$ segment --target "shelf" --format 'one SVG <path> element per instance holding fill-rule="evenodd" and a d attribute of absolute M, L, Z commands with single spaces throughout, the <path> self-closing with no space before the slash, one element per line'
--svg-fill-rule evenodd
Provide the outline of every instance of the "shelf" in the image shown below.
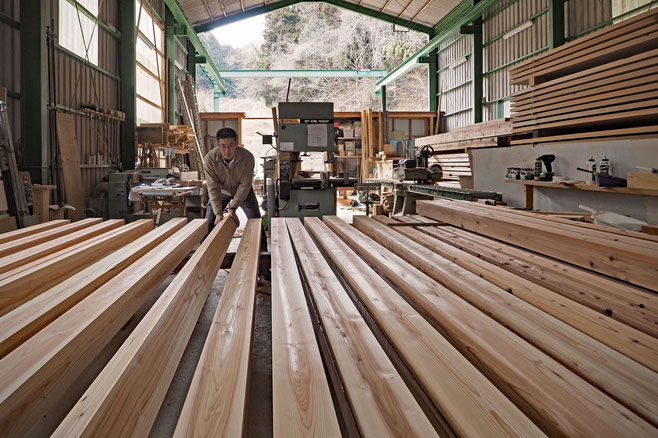
<path fill-rule="evenodd" d="M 340 142 L 341 140 L 344 141 L 361 140 L 361 137 L 339 137 L 337 138 Z"/>
<path fill-rule="evenodd" d="M 350 156 L 338 155 L 334 155 L 334 158 L 343 158 L 356 159 L 360 159 L 363 158 L 359 155 L 360 156 Z"/>
<path fill-rule="evenodd" d="M 97 164 L 80 164 L 80 168 L 83 169 L 102 168 L 108 168 L 112 167 L 112 165 L 106 164 L 107 165 Z"/>
<path fill-rule="evenodd" d="M 582 182 L 571 184 L 529 180 L 506 180 L 506 182 L 526 185 L 531 186 L 543 187 L 561 189 L 566 189 L 599 192 L 624 194 L 648 196 L 658 196 L 658 190 L 629 188 L 627 187 L 599 187 L 595 185 L 588 185 Z"/>

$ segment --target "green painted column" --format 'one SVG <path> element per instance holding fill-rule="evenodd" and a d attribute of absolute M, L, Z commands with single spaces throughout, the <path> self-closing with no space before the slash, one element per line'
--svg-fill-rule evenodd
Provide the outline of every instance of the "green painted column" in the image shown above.
<path fill-rule="evenodd" d="M 120 89 L 121 107 L 126 116 L 125 121 L 122 126 L 121 162 L 125 170 L 134 169 L 136 157 L 136 125 L 137 121 L 136 112 L 136 31 L 135 0 L 120 0 L 120 15 L 121 32 L 120 55 L 120 69 L 121 85 Z"/>
<path fill-rule="evenodd" d="M 176 25 L 176 21 L 169 7 L 165 7 L 165 52 L 167 63 L 167 106 L 168 122 L 171 124 L 176 124 L 175 113 L 175 94 L 176 84 L 175 86 L 176 74 L 175 60 L 176 54 L 176 47 L 174 27 Z"/>
<path fill-rule="evenodd" d="M 428 82 L 429 104 L 429 111 L 438 111 L 438 97 L 437 95 L 439 91 L 438 82 L 437 64 L 438 62 L 438 50 L 436 49 L 429 52 L 428 75 Z M 430 40 L 432 37 L 430 35 Z"/>
<path fill-rule="evenodd" d="M 23 153 L 20 167 L 29 170 L 33 183 L 48 184 L 48 159 L 47 136 L 48 117 L 47 110 L 48 97 L 47 64 L 46 15 L 46 2 L 41 0 L 20 0 L 20 82 L 21 134 L 23 149 Z"/>
<path fill-rule="evenodd" d="M 483 121 L 483 106 L 482 102 L 483 98 L 483 49 L 482 26 L 482 22 L 481 17 L 476 19 L 473 23 L 472 71 L 473 85 L 473 109 L 474 123 L 479 123 Z"/>
<path fill-rule="evenodd" d="M 564 6 L 565 0 L 549 0 L 549 47 L 552 49 L 565 43 L 565 30 L 564 15 L 565 11 Z"/>

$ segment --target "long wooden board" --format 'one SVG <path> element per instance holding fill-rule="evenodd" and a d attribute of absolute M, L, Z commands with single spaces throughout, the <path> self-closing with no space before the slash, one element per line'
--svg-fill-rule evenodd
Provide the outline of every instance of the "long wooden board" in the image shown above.
<path fill-rule="evenodd" d="M 81 172 L 80 165 L 80 150 L 77 139 L 74 115 L 60 112 L 56 112 L 57 133 L 60 157 L 58 165 L 61 165 L 61 173 L 63 177 L 64 189 L 67 203 L 76 209 L 70 213 L 73 220 L 78 220 L 84 218 L 85 214 L 85 205 Z"/>
<path fill-rule="evenodd" d="M 11 436 L 24 436 L 37 419 L 56 403 L 69 386 L 129 319 L 147 298 L 184 258 L 207 232 L 207 221 L 198 218 L 135 262 L 129 270 L 125 270 L 95 291 L 6 356 L 0 362 L 0 375 L 4 377 L 0 384 L 0 430 Z"/>
<path fill-rule="evenodd" d="M 377 437 L 398 437 L 403 436 L 434 437 L 438 435 L 369 328 L 328 264 L 298 219 L 285 219 L 290 233 L 294 237 L 293 243 L 311 295 L 317 309 L 353 412 L 362 435 Z"/>
<path fill-rule="evenodd" d="M 272 336 L 273 423 L 273 438 L 304 437 L 335 437 L 341 435 L 319 348 L 314 334 L 311 320 L 287 227 L 283 218 L 273 218 L 271 240 L 272 273 L 271 300 Z"/>
<path fill-rule="evenodd" d="M 71 222 L 67 219 L 63 219 L 61 220 L 55 220 L 46 222 L 32 226 L 16 230 L 3 233 L 0 234 L 0 244 L 2 244 L 26 237 L 48 230 L 63 226 Z"/>
<path fill-rule="evenodd" d="M 517 436 L 521 437 L 542 435 L 538 428 L 417 312 L 382 278 L 317 218 L 305 218 L 305 225 L 323 250 L 337 267 L 347 282 L 401 355 L 432 400 L 458 436 Z"/>
<path fill-rule="evenodd" d="M 651 425 L 582 379 L 547 355 L 514 334 L 402 259 L 336 217 L 324 216 L 324 222 L 382 275 L 405 295 L 407 299 L 424 312 L 445 334 L 452 343 L 512 401 L 550 436 L 651 436 L 655 430 Z"/>
<path fill-rule="evenodd" d="M 510 272 L 540 285 L 576 302 L 595 310 L 600 313 L 654 337 L 658 337 L 656 312 L 658 308 L 655 295 L 631 286 L 554 260 L 546 259 L 517 248 L 452 227 L 432 228 L 422 227 L 422 231 L 431 236 L 458 248 Z"/>
<path fill-rule="evenodd" d="M 236 223 L 230 219 L 224 221 L 211 232 L 174 279 L 56 430 L 52 437 L 91 436 L 133 437 L 148 435 L 203 307 L 236 228 Z M 247 263 L 253 263 L 252 296 L 254 288 L 259 246 L 260 228 L 260 219 L 247 221 L 241 244 L 250 241 Z M 205 389 L 211 393 L 219 389 L 230 390 L 223 382 L 213 381 Z M 245 263 L 244 250 L 238 254 L 231 270 L 238 268 Z M 211 333 L 217 331 L 218 320 L 213 320 Z M 212 369 L 215 363 L 204 363 L 205 367 Z M 230 287 L 237 286 L 234 279 Z M 220 332 L 223 336 L 231 330 Z M 245 277 L 245 284 L 250 283 Z"/>
<path fill-rule="evenodd" d="M 417 211 L 422 215 L 523 247 L 579 266 L 648 288 L 655 287 L 658 282 L 658 252 L 648 250 L 642 251 L 618 242 L 607 242 L 568 230 L 527 223 L 490 212 L 486 214 L 475 209 L 470 209 L 448 201 L 417 201 Z"/>
<path fill-rule="evenodd" d="M 67 251 L 60 256 L 56 257 L 32 267 L 8 278 L 0 280 L 0 307 L 4 313 L 10 312 L 38 295 L 93 263 L 115 250 L 129 243 L 153 229 L 153 219 L 143 219 L 107 232 L 90 241 L 81 242 L 74 251 Z"/>
<path fill-rule="evenodd" d="M 247 397 L 256 295 L 255 289 L 257 276 L 261 226 L 260 219 L 250 219 L 248 221 L 215 314 L 212 325 L 205 344 L 174 434 L 175 437 L 199 436 L 245 436 L 246 422 Z"/>
<path fill-rule="evenodd" d="M 563 365 L 654 425 L 658 425 L 658 374 L 563 322 L 489 282 L 476 274 L 450 261 L 462 256 L 461 251 L 442 242 L 433 240 L 426 246 L 419 244 L 416 239 L 428 239 L 422 232 L 406 227 L 396 227 L 397 235 L 392 235 L 389 228 L 371 218 L 360 216 L 353 219 L 356 228 L 444 286 Z M 439 251 L 449 254 L 448 258 L 439 255 Z"/>
<path fill-rule="evenodd" d="M 533 138 L 514 140 L 511 141 L 511 145 L 517 145 L 534 144 L 546 142 L 553 142 L 558 141 L 562 142 L 569 141 L 575 141 L 579 139 L 598 138 L 605 140 L 614 139 L 625 140 L 633 138 L 628 136 L 635 134 L 640 134 L 633 136 L 636 138 L 655 138 L 658 131 L 658 125 L 645 126 L 607 130 L 585 132 L 581 132 Z"/>
<path fill-rule="evenodd" d="M 51 254 L 58 251 L 89 239 L 121 226 L 125 223 L 123 219 L 112 219 L 55 239 L 1 258 L 0 259 L 0 273 L 3 273 Z M 6 313 L 0 307 L 0 314 Z"/>
<path fill-rule="evenodd" d="M 102 222 L 102 218 L 89 218 L 47 230 L 32 235 L 17 239 L 11 241 L 0 245 L 0 258 L 54 239 L 58 237 L 66 235 Z"/>
<path fill-rule="evenodd" d="M 0 318 L 0 358 L 5 356 L 40 330 L 60 316 L 99 287 L 120 273 L 134 262 L 182 228 L 188 221 L 184 218 L 174 218 L 158 228 L 126 245 L 77 273 L 56 284 L 38 296 Z"/>

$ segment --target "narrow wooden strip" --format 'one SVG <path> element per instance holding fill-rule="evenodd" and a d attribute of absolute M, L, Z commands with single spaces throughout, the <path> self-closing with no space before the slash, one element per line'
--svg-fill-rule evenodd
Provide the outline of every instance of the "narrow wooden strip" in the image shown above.
<path fill-rule="evenodd" d="M 361 216 L 353 218 L 355 227 L 441 284 L 566 367 L 654 425 L 658 425 L 658 374 L 563 322 L 489 282 L 472 272 L 450 261 L 468 255 L 457 249 L 435 239 L 428 240 L 426 235 L 415 229 L 396 229 L 399 234 L 391 235 L 387 227 L 371 218 Z M 429 242 L 426 246 L 418 243 L 416 239 L 424 239 Z M 444 257 L 439 251 L 449 256 Z"/>
<path fill-rule="evenodd" d="M 6 243 L 0 244 L 0 257 L 3 257 L 54 239 L 58 237 L 66 235 L 102 222 L 102 218 L 89 218 L 77 222 L 66 224 L 34 234 L 20 238 L 18 238 Z"/>
<path fill-rule="evenodd" d="M 177 368 L 229 245 L 236 227 L 235 222 L 229 219 L 217 226 L 194 253 L 171 283 L 56 430 L 52 437 L 96 436 L 131 437 L 148 435 Z M 243 242 L 255 234 L 256 243 L 260 235 L 260 219 L 254 225 L 249 220 L 242 238 Z M 249 262 L 257 261 L 259 245 L 250 245 Z M 222 382 L 206 382 L 210 391 L 225 387 Z M 239 254 L 231 270 L 238 269 L 245 256 Z M 214 319 L 211 334 L 219 322 Z M 252 291 L 255 286 L 255 263 L 254 268 Z M 216 365 L 206 362 L 205 366 L 212 367 Z"/>
<path fill-rule="evenodd" d="M 55 239 L 1 258 L 0 259 L 0 274 L 35 260 L 94 237 L 121 226 L 125 223 L 123 219 L 113 219 L 98 224 Z M 0 307 L 0 314 L 6 313 Z"/>
<path fill-rule="evenodd" d="M 305 218 L 305 225 L 320 246 L 330 258 L 397 350 L 458 436 L 518 436 L 522 437 L 542 435 L 540 430 L 417 312 L 382 278 L 317 218 Z"/>
<path fill-rule="evenodd" d="M 340 430 L 317 342 L 315 338 L 311 319 L 291 243 L 284 218 L 272 218 L 271 250 L 272 264 L 271 314 L 272 318 L 272 368 L 273 390 L 273 438 L 302 437 L 333 437 L 340 436 Z"/>
<path fill-rule="evenodd" d="M 331 348 L 360 431 L 363 436 L 384 437 L 416 436 L 421 437 L 438 436 L 416 401 L 368 327 L 344 289 L 298 219 L 286 219 L 289 231 L 293 238 L 293 243 L 314 303 L 320 315 L 321 321 Z"/>
<path fill-rule="evenodd" d="M 656 431 L 651 425 L 606 395 L 542 352 L 484 314 L 434 280 L 405 261 L 336 217 L 324 216 L 324 222 L 380 273 L 431 319 L 460 351 L 530 418 L 551 436 L 652 436 Z"/>
<path fill-rule="evenodd" d="M 107 232 L 90 241 L 81 242 L 74 251 L 68 251 L 61 255 L 8 278 L 0 281 L 0 307 L 5 315 L 50 288 L 111 252 L 122 247 L 153 229 L 153 219 L 143 219 Z"/>
<path fill-rule="evenodd" d="M 654 138 L 658 137 L 658 125 L 652 125 L 650 126 L 643 126 L 628 128 L 622 128 L 609 130 L 593 131 L 589 131 L 557 135 L 553 135 L 540 137 L 515 140 L 511 140 L 511 146 L 524 145 L 558 141 L 565 142 L 569 142 L 582 141 L 582 139 L 597 138 L 608 141 L 611 140 L 625 140 L 641 138 Z"/>
<path fill-rule="evenodd" d="M 188 221 L 184 218 L 175 218 L 147 234 L 131 242 L 129 240 L 126 245 L 75 274 L 56 284 L 38 296 L 0 318 L 0 359 L 6 355 L 102 285 L 107 282 L 128 267 L 135 261 L 154 248 L 183 227 Z"/>
<path fill-rule="evenodd" d="M 91 294 L 6 356 L 0 362 L 0 375 L 4 377 L 0 382 L 0 430 L 11 436 L 24 436 L 37 419 L 56 403 L 69 386 L 129 319 L 148 297 L 192 249 L 207 232 L 207 221 L 198 218 L 131 265 L 130 269 L 125 270 Z"/>
<path fill-rule="evenodd" d="M 531 250 L 601 273 L 648 288 L 658 286 L 658 252 L 634 250 L 627 245 L 616 242 L 603 242 L 578 233 L 513 220 L 490 213 L 486 214 L 474 209 L 467 209 L 449 201 L 417 201 L 417 211 L 423 215 L 439 221 L 449 222 L 454 225 L 514 244 L 525 247 Z"/>
<path fill-rule="evenodd" d="M 620 322 L 643 332 L 658 339 L 658 297 L 650 292 L 550 259 L 545 258 L 517 248 L 453 227 L 438 228 L 418 228 L 429 235 L 521 277 L 561 295 Z"/>
<path fill-rule="evenodd" d="M 2 244 L 33 235 L 48 230 L 63 226 L 70 223 L 70 220 L 66 219 L 62 219 L 60 220 L 54 220 L 16 230 L 3 233 L 0 233 L 0 244 Z"/>

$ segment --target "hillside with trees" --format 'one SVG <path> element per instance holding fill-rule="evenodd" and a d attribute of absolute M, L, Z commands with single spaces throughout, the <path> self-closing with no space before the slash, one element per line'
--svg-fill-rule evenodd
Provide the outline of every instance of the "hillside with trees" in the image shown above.
<path fill-rule="evenodd" d="M 427 35 L 410 31 L 404 32 L 394 31 L 392 24 L 378 20 L 322 3 L 304 3 L 280 9 L 266 15 L 263 43 L 259 46 L 246 49 L 236 49 L 219 43 L 211 33 L 202 34 L 202 39 L 215 63 L 219 69 L 301 69 L 324 70 L 391 70 L 427 42 Z M 380 108 L 380 99 L 374 95 L 375 78 L 292 78 L 289 100 L 294 101 L 333 101 L 336 110 L 343 111 L 359 110 L 366 107 Z M 420 66 L 389 87 L 387 95 L 390 110 L 427 110 L 427 67 Z M 260 79 L 230 79 L 227 99 L 256 100 L 269 107 L 286 98 L 288 80 L 284 78 Z M 202 74 L 198 74 L 198 89 L 210 88 L 210 83 Z M 212 96 L 209 90 L 199 90 L 200 101 Z"/>

